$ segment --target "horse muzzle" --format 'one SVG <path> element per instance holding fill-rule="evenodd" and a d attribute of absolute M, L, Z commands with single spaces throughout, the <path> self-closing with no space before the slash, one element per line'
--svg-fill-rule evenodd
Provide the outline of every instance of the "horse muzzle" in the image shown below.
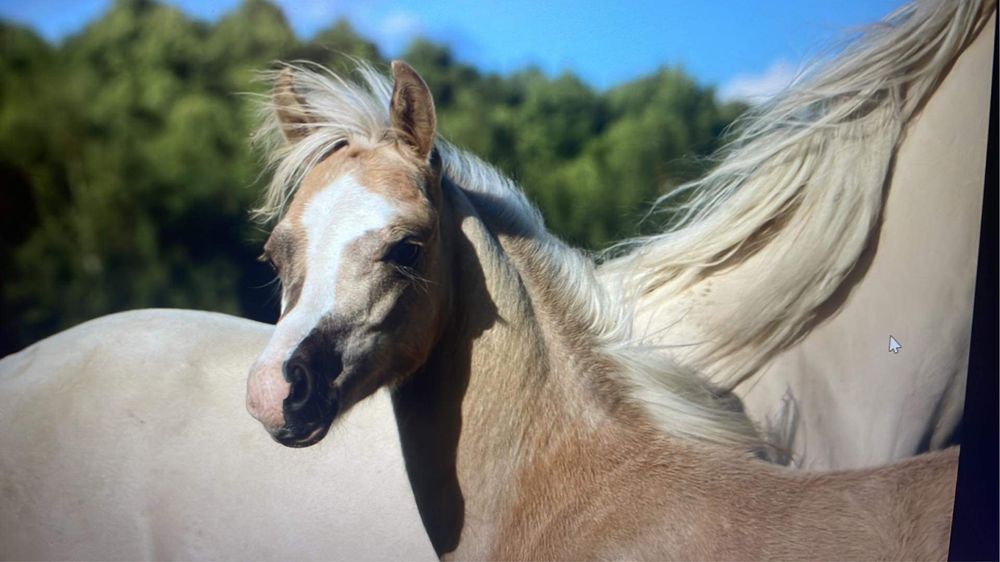
<path fill-rule="evenodd" d="M 286 425 L 270 433 L 273 439 L 282 445 L 293 448 L 302 448 L 310 446 L 317 443 L 325 437 L 332 424 L 332 418 L 330 421 L 299 425 L 290 427 Z"/>
<path fill-rule="evenodd" d="M 326 357 L 320 365 L 302 352 L 297 352 L 282 365 L 283 378 L 288 382 L 288 395 L 282 402 L 283 425 L 271 432 L 272 437 L 281 444 L 292 447 L 304 447 L 314 444 L 323 438 L 340 409 L 340 393 L 336 382 L 342 372 L 342 363 L 338 353 L 334 358 Z"/>

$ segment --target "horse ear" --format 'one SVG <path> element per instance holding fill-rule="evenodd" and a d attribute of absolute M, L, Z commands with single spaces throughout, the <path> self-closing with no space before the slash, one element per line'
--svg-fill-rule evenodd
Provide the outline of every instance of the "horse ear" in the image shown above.
<path fill-rule="evenodd" d="M 272 92 L 272 98 L 275 111 L 285 138 L 290 144 L 296 142 L 309 134 L 308 124 L 312 121 L 305 98 L 296 91 L 294 85 L 294 74 L 291 69 L 286 68 L 281 71 L 276 80 Z"/>
<path fill-rule="evenodd" d="M 436 120 L 433 99 L 428 86 L 415 70 L 403 61 L 392 61 L 391 68 L 394 81 L 390 109 L 391 121 L 393 126 L 401 136 L 401 140 L 413 149 L 421 160 L 427 160 L 433 148 L 436 132 Z"/>

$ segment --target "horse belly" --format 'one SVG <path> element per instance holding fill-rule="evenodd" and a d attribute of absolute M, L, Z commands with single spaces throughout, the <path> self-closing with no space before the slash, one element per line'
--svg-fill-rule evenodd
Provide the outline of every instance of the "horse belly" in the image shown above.
<path fill-rule="evenodd" d="M 421 524 L 404 470 L 390 403 L 385 395 L 357 407 L 321 446 L 293 451 L 274 443 L 244 411 L 245 373 L 271 332 L 268 326 L 215 315 L 174 311 L 144 311 L 109 317 L 54 336 L 0 362 L 0 491 L 0 557 L 7 559 L 315 559 L 430 558 L 434 555 Z"/>

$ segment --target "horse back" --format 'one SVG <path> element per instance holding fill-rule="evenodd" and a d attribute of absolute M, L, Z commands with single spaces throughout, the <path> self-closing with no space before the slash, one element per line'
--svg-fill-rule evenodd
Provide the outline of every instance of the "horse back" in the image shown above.
<path fill-rule="evenodd" d="M 370 559 L 433 558 L 404 470 L 389 398 L 381 395 L 353 410 L 322 445 L 305 450 L 289 450 L 272 441 L 247 413 L 244 404 L 246 372 L 271 333 L 271 326 L 218 314 L 171 310 L 144 310 L 108 316 L 50 337 L 0 362 L 0 559 Z"/>

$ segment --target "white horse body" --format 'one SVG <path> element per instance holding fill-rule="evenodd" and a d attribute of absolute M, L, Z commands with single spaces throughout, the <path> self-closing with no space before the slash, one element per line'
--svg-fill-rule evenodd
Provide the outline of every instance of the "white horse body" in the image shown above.
<path fill-rule="evenodd" d="M 881 465 L 926 450 L 944 447 L 955 433 L 963 413 L 978 248 L 990 94 L 990 70 L 993 54 L 995 17 L 958 61 L 924 109 L 909 126 L 897 156 L 883 216 L 870 264 L 853 273 L 843 289 L 845 300 L 833 303 L 829 318 L 811 330 L 804 339 L 778 355 L 762 369 L 735 387 L 751 417 L 767 424 L 781 421 L 785 405 L 777 399 L 787 394 L 799 419 L 792 440 L 793 456 L 804 461 L 803 468 L 850 468 Z M 897 354 L 889 351 L 890 335 L 903 345 Z"/>
<path fill-rule="evenodd" d="M 384 393 L 354 410 L 323 445 L 292 451 L 269 439 L 244 409 L 245 374 L 274 327 L 218 314 L 186 311 L 151 310 L 115 314 L 62 332 L 0 361 L 0 491 L 0 559 L 434 559 L 434 553 L 423 529 L 403 466 L 397 430 L 388 398 Z"/>
<path fill-rule="evenodd" d="M 993 3 L 925 3 L 919 8 L 957 12 L 951 21 L 937 15 L 939 26 L 953 25 L 953 32 L 937 39 L 955 54 L 954 65 L 937 63 L 941 69 L 915 73 L 904 56 L 896 63 L 900 73 L 912 72 L 928 91 L 925 105 L 911 92 L 883 117 L 821 144 L 812 152 L 802 147 L 802 161 L 787 161 L 780 152 L 752 172 L 744 194 L 729 195 L 744 210 L 726 215 L 735 229 L 758 206 L 775 205 L 772 183 L 785 182 L 794 192 L 787 202 L 759 220 L 760 228 L 699 266 L 675 249 L 673 273 L 644 273 L 657 267 L 657 240 L 599 268 L 607 287 L 639 292 L 633 322 L 636 339 L 665 347 L 677 360 L 705 373 L 709 379 L 743 399 L 747 413 L 798 466 L 813 469 L 855 468 L 879 465 L 948 444 L 962 418 L 981 208 L 995 19 Z M 726 224 L 712 221 L 712 211 L 705 214 L 712 236 L 699 234 L 697 222 L 679 237 L 693 253 L 725 234 Z M 796 280 L 795 265 L 809 254 L 838 252 L 809 283 Z M 848 196 L 856 197 L 852 216 L 866 216 L 865 220 L 834 218 L 825 193 L 837 193 L 831 205 L 847 205 Z M 782 299 L 796 290 L 812 298 L 791 300 L 792 313 L 778 303 L 761 310 L 768 299 Z M 824 219 L 844 232 L 822 245 Z M 809 158 L 835 166 L 812 177 Z M 896 145 L 887 129 L 903 119 L 900 144 Z M 897 40 L 921 46 L 921 38 L 897 33 Z M 889 352 L 890 334 L 904 346 L 898 354 Z M 976 28 L 981 31 L 966 44 L 955 38 Z M 808 203 L 821 218 L 801 214 L 798 209 Z M 842 126 L 838 120 L 815 128 L 819 133 Z M 947 73 L 940 85 L 926 76 L 931 72 Z M 815 153 L 841 151 L 824 160 Z M 727 339 L 746 338 L 729 348 Z M 686 249 L 665 234 L 665 242 Z M 871 71 L 861 57 L 860 70 Z M 777 168 L 769 178 L 766 166 Z"/>

